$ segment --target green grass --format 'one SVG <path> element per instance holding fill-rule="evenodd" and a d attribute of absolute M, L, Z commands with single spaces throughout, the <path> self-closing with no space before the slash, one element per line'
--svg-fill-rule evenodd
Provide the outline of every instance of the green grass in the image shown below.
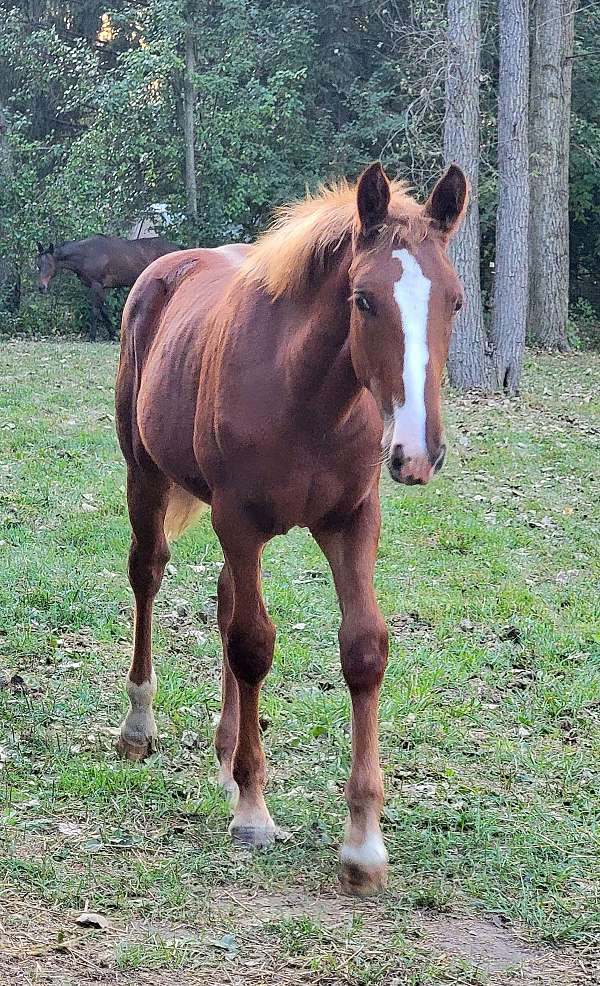
<path fill-rule="evenodd" d="M 223 968 L 249 982 L 289 982 L 439 984 L 488 982 L 470 963 L 439 961 L 411 931 L 418 910 L 499 916 L 531 938 L 567 949 L 596 950 L 600 939 L 600 734 L 599 521 L 600 359 L 591 355 L 529 359 L 519 400 L 449 397 L 447 411 L 451 456 L 439 481 L 420 491 L 382 481 L 383 527 L 377 576 L 378 595 L 391 629 L 391 655 L 381 705 L 382 758 L 387 794 L 383 825 L 392 863 L 390 889 L 376 905 L 354 904 L 335 897 L 336 854 L 345 815 L 343 788 L 349 765 L 349 703 L 338 666 L 336 602 L 323 556 L 302 531 L 272 542 L 265 558 L 265 595 L 278 632 L 275 666 L 264 690 L 270 807 L 277 822 L 294 833 L 294 841 L 254 855 L 234 849 L 227 840 L 228 809 L 216 785 L 212 741 L 219 704 L 219 643 L 213 613 L 220 549 L 207 521 L 177 543 L 158 603 L 155 642 L 161 753 L 142 765 L 123 764 L 113 755 L 113 734 L 125 711 L 124 678 L 131 648 L 130 594 L 125 572 L 129 533 L 124 504 L 124 468 L 114 435 L 112 396 L 117 351 L 106 344 L 5 344 L 0 362 L 0 669 L 23 677 L 27 691 L 0 687 L 0 788 L 4 822 L 0 848 L 0 898 L 10 901 L 11 913 L 54 915 L 45 962 L 62 975 L 75 968 L 84 945 L 101 939 L 105 966 L 137 975 L 172 969 L 174 983 L 219 981 Z M 88 931 L 63 953 L 52 944 L 56 924 L 73 934 L 72 916 L 87 907 L 110 917 L 111 935 Z M 9 940 L 17 941 L 23 926 L 9 924 Z M 323 916 L 314 906 L 321 899 L 334 909 Z"/>

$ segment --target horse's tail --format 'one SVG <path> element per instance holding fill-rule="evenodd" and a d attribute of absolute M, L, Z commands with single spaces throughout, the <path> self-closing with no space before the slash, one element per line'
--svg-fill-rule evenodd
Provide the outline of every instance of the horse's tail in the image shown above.
<path fill-rule="evenodd" d="M 165 536 L 169 542 L 178 537 L 189 527 L 197 521 L 202 513 L 207 509 L 207 505 L 178 485 L 174 485 L 169 492 L 168 504 L 164 522 Z"/>

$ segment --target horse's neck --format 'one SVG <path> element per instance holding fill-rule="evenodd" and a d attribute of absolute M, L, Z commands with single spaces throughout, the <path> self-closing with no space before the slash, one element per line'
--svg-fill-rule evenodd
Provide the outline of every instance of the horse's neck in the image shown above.
<path fill-rule="evenodd" d="M 299 393 L 308 397 L 320 419 L 336 422 L 345 419 L 352 405 L 363 389 L 357 379 L 351 359 L 349 334 L 350 322 L 348 260 L 326 277 L 308 308 L 302 325 L 294 331 L 294 338 L 289 350 L 291 376 Z"/>
<path fill-rule="evenodd" d="M 72 244 L 62 244 L 64 245 L 57 246 L 54 251 L 54 260 L 57 266 L 61 269 L 72 269 L 70 265 L 74 258 L 74 252 Z"/>

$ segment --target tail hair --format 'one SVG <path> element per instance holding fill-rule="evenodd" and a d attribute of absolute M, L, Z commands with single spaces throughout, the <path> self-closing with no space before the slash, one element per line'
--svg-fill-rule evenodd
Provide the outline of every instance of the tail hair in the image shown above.
<path fill-rule="evenodd" d="M 164 529 L 167 540 L 171 541 L 178 537 L 189 527 L 197 521 L 202 513 L 207 509 L 207 505 L 179 486 L 174 486 L 169 494 L 169 499 L 164 521 Z"/>

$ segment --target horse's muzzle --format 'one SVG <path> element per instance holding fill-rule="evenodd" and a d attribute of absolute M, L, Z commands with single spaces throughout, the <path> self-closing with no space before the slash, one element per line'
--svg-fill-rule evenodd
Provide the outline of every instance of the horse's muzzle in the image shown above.
<path fill-rule="evenodd" d="M 441 444 L 434 454 L 428 453 L 421 455 L 405 456 L 402 445 L 396 445 L 391 448 L 388 460 L 388 469 L 393 480 L 406 485 L 426 485 L 442 467 L 445 459 L 446 451 L 446 446 Z"/>

